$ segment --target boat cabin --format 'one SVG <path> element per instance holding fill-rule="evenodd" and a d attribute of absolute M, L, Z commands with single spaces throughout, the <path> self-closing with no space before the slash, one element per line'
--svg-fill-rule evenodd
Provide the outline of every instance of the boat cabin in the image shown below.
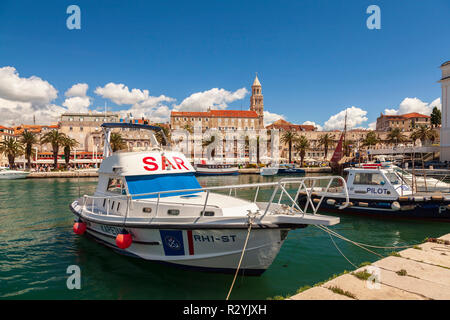
<path fill-rule="evenodd" d="M 346 179 L 349 195 L 353 198 L 398 198 L 399 196 L 408 195 L 412 193 L 410 186 L 398 175 L 396 171 L 391 168 L 383 168 L 379 166 L 374 166 L 369 168 L 346 168 L 344 170 L 347 175 Z"/>

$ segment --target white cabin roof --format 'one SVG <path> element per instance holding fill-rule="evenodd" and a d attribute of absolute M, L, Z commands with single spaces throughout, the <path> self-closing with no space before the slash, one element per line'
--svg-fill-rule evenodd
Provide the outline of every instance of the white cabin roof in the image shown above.
<path fill-rule="evenodd" d="M 163 151 L 147 151 L 145 152 L 139 152 L 115 153 L 104 159 L 99 169 L 99 174 L 113 174 L 123 176 L 152 175 L 170 174 L 195 172 L 195 170 L 185 156 L 181 152 Z"/>

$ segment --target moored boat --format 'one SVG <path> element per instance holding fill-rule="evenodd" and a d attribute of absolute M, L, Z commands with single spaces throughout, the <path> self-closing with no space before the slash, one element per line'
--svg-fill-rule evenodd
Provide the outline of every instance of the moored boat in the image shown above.
<path fill-rule="evenodd" d="M 264 176 L 279 175 L 301 175 L 305 174 L 305 170 L 301 168 L 296 167 L 292 164 L 281 164 L 277 166 L 272 166 L 264 167 L 260 169 L 260 175 Z"/>
<path fill-rule="evenodd" d="M 195 177 L 195 170 L 182 153 L 155 148 L 149 152 L 111 153 L 109 143 L 110 129 L 117 127 L 127 128 L 128 124 L 106 123 L 102 125 L 105 132 L 105 157 L 99 169 L 99 180 L 94 196 L 86 195 L 72 202 L 69 207 L 76 217 L 74 231 L 78 234 L 87 233 L 99 242 L 123 254 L 148 260 L 171 264 L 183 268 L 225 272 L 234 272 L 245 247 L 245 253 L 240 270 L 246 274 L 261 274 L 269 267 L 277 255 L 289 231 L 312 225 L 333 225 L 339 223 L 339 218 L 319 215 L 316 207 L 312 214 L 304 213 L 297 205 L 295 199 L 305 187 L 305 180 L 337 180 L 346 185 L 342 177 L 320 177 L 286 178 L 277 182 L 202 188 Z M 232 192 L 239 195 L 241 190 L 251 188 L 255 191 L 252 201 L 231 196 Z M 261 188 L 273 188 L 270 198 L 262 202 L 258 201 Z M 134 126 L 159 132 L 161 128 L 143 125 Z M 294 195 L 289 194 L 288 187 L 294 187 Z"/>
<path fill-rule="evenodd" d="M 450 194 L 442 193 L 413 192 L 412 188 L 392 166 L 382 168 L 381 164 L 368 164 L 359 168 L 353 167 L 344 170 L 347 175 L 347 185 L 328 189 L 326 193 L 319 187 L 310 188 L 301 194 L 298 201 L 299 204 L 305 211 L 311 197 L 313 203 L 318 203 L 323 211 L 349 213 L 379 217 L 406 218 L 414 219 L 415 218 L 445 221 L 450 222 Z M 346 200 L 341 197 L 342 188 L 347 188 L 350 202 L 346 208 L 338 211 L 338 207 Z M 334 196 L 333 192 L 338 192 Z"/>
<path fill-rule="evenodd" d="M 25 179 L 30 173 L 30 172 L 18 170 L 11 170 L 4 168 L 0 168 L 0 180 L 6 180 Z"/>
<path fill-rule="evenodd" d="M 195 165 L 196 175 L 237 175 L 239 174 L 239 170 L 237 166 L 229 164 L 197 164 Z"/>

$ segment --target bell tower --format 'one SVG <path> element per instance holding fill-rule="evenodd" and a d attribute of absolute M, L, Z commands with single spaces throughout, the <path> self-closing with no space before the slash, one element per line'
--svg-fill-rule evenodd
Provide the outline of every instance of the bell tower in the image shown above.
<path fill-rule="evenodd" d="M 251 111 L 255 111 L 258 115 L 258 120 L 259 128 L 264 128 L 264 124 L 263 120 L 264 114 L 264 106 L 263 99 L 262 88 L 256 73 L 255 79 L 251 88 L 252 88 L 252 94 L 250 98 L 250 109 Z"/>

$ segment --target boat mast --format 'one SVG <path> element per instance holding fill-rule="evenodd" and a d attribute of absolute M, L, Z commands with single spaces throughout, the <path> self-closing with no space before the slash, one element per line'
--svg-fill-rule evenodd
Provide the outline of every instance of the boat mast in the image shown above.
<path fill-rule="evenodd" d="M 346 155 L 345 156 L 346 151 L 346 138 L 347 122 L 347 110 L 346 110 L 344 123 L 343 140 L 343 151 L 345 157 Z"/>

